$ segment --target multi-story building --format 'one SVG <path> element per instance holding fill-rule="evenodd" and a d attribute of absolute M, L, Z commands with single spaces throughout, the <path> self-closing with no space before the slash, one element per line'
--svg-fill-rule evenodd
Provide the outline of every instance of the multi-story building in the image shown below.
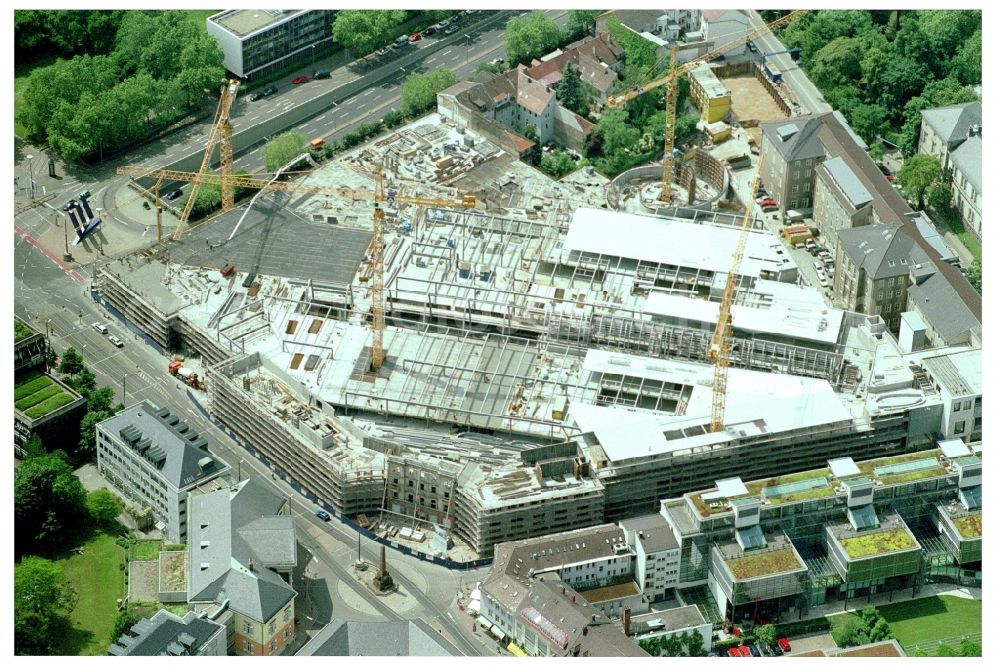
<path fill-rule="evenodd" d="M 572 64 L 582 79 L 597 94 L 590 101 L 599 106 L 603 106 L 618 80 L 618 74 L 623 66 L 622 58 L 623 50 L 607 33 L 575 42 L 540 59 L 534 59 L 525 73 L 529 78 L 544 84 L 551 90 L 556 90 L 560 83 L 567 64 Z"/>
<path fill-rule="evenodd" d="M 833 229 L 839 216 L 842 224 L 852 209 L 832 196 L 814 200 L 822 165 L 840 157 L 845 168 L 834 167 L 842 176 L 841 181 L 855 194 L 854 198 L 858 204 L 871 197 L 871 223 L 899 227 L 925 255 L 918 260 L 922 271 L 940 274 L 943 278 L 934 294 L 937 303 L 958 302 L 951 310 L 961 309 L 963 315 L 955 320 L 965 328 L 942 337 L 950 340 L 971 332 L 976 335 L 981 328 L 981 297 L 952 263 L 952 255 L 944 256 L 935 247 L 938 239 L 932 232 L 929 238 L 921 230 L 920 220 L 880 171 L 866 151 L 864 142 L 852 131 L 841 114 L 837 112 L 761 124 L 762 137 L 760 172 L 763 186 L 777 202 L 781 210 L 811 209 L 814 217 Z M 893 317 L 892 331 L 898 330 L 898 317 Z M 842 279 L 839 266 L 836 270 L 835 282 Z M 828 178 L 828 189 L 835 189 L 832 179 Z M 830 244 L 835 244 L 834 236 L 828 235 Z M 870 217 L 866 210 L 860 217 Z M 846 174 L 852 172 L 856 182 Z M 942 328 L 953 328 L 942 322 Z M 915 280 L 918 286 L 924 279 Z"/>
<path fill-rule="evenodd" d="M 708 123 L 714 123 L 724 120 L 730 112 L 731 100 L 731 94 L 724 84 L 717 77 L 708 63 L 702 63 L 689 72 L 689 78 L 691 82 L 691 101 L 700 111 L 701 119 Z"/>
<path fill-rule="evenodd" d="M 934 274 L 933 264 L 919 245 L 900 226 L 866 225 L 855 228 L 842 229 L 836 233 L 836 263 L 833 292 L 840 305 L 848 310 L 880 316 L 894 333 L 898 334 L 901 314 L 907 310 L 908 290 L 912 284 L 919 284 Z"/>
<path fill-rule="evenodd" d="M 872 224 L 873 220 L 872 196 L 841 157 L 835 157 L 820 164 L 815 170 L 816 174 L 814 194 L 813 219 L 820 232 L 820 242 L 834 252 L 838 250 L 836 241 L 837 231 Z"/>
<path fill-rule="evenodd" d="M 645 597 L 654 602 L 663 601 L 667 596 L 667 591 L 675 588 L 679 580 L 680 554 L 680 547 L 667 525 L 655 514 L 620 521 L 619 525 L 624 531 L 627 542 L 632 549 L 635 557 L 635 579 L 640 591 Z"/>
<path fill-rule="evenodd" d="M 982 103 L 976 101 L 921 111 L 922 120 L 918 151 L 936 158 L 951 178 L 952 201 L 958 210 L 965 226 L 981 238 L 982 205 Z"/>
<path fill-rule="evenodd" d="M 223 657 L 227 656 L 226 643 L 226 627 L 190 611 L 182 618 L 165 609 L 161 609 L 150 619 L 142 618 L 108 648 L 108 654 L 115 656 L 145 657 L 152 656 L 192 656 Z"/>
<path fill-rule="evenodd" d="M 966 344 L 982 339 L 982 326 L 980 316 L 961 299 L 955 297 L 955 292 L 945 276 L 936 273 L 925 280 L 909 287 L 909 305 L 913 313 L 918 314 L 926 329 L 926 342 L 936 347 Z"/>
<path fill-rule="evenodd" d="M 35 331 L 22 320 L 15 316 L 14 370 L 15 374 L 15 380 L 22 375 L 36 369 L 41 371 L 45 370 L 48 346 L 45 336 Z"/>
<path fill-rule="evenodd" d="M 207 33 L 215 38 L 223 52 L 225 68 L 236 77 L 244 79 L 258 78 L 283 68 L 298 60 L 313 56 L 315 51 L 329 49 L 332 24 L 336 11 L 330 9 L 308 10 L 274 10 L 251 9 L 247 10 L 226 10 L 206 18 Z"/>
<path fill-rule="evenodd" d="M 937 355 L 923 357 L 920 361 L 928 376 L 940 392 L 944 406 L 940 432 L 944 437 L 961 439 L 966 442 L 982 440 L 982 349 L 961 351 L 951 351 Z"/>
<path fill-rule="evenodd" d="M 978 581 L 981 537 L 980 461 L 961 440 L 942 441 L 936 450 L 857 463 L 848 457 L 830 460 L 827 467 L 797 474 L 761 479 L 745 484 L 738 477 L 717 481 L 713 489 L 662 501 L 661 513 L 680 544 L 682 561 L 679 588 L 706 584 L 719 609 L 719 619 L 771 621 L 831 600 L 913 589 L 933 580 Z M 953 544 L 939 538 L 942 533 L 953 538 Z"/>
<path fill-rule="evenodd" d="M 16 447 L 24 446 L 36 433 L 48 450 L 65 446 L 66 433 L 79 433 L 81 422 L 86 413 L 87 400 L 57 377 L 35 371 L 30 371 L 15 379 L 14 424 L 14 438 Z M 19 448 L 14 449 L 20 455 Z"/>
<path fill-rule="evenodd" d="M 188 554 L 188 602 L 196 612 L 204 612 L 226 626 L 229 654 L 265 656 L 281 655 L 295 637 L 295 592 L 290 582 L 297 563 L 297 541 L 290 500 L 258 477 L 252 477 L 236 486 L 191 496 L 188 529 L 190 536 Z"/>
<path fill-rule="evenodd" d="M 222 460 L 208 451 L 208 441 L 178 417 L 164 408 L 158 408 L 145 400 L 98 424 L 96 429 L 98 470 L 114 487 L 129 499 L 151 508 L 154 519 L 168 541 L 187 543 L 189 493 L 196 490 L 225 485 L 228 481 L 230 469 Z"/>

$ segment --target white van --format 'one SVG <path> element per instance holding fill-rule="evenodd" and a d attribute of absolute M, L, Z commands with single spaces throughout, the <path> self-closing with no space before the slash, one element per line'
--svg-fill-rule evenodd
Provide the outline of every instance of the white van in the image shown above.
<path fill-rule="evenodd" d="M 108 334 L 108 328 L 104 325 L 99 322 L 96 322 L 91 325 L 95 330 L 102 334 Z"/>

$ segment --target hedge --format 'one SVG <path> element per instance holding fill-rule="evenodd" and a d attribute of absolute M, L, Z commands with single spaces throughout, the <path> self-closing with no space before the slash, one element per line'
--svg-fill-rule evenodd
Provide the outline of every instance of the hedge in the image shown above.
<path fill-rule="evenodd" d="M 61 392 L 60 394 L 49 398 L 48 400 L 25 411 L 25 415 L 32 419 L 38 418 L 51 412 L 74 401 L 76 399 L 67 393 Z"/>
<path fill-rule="evenodd" d="M 53 384 L 15 402 L 15 407 L 21 411 L 39 404 L 48 399 L 63 392 L 63 389 L 57 385 Z"/>
<path fill-rule="evenodd" d="M 798 636 L 812 633 L 823 632 L 829 632 L 832 628 L 831 622 L 825 617 L 821 617 L 803 621 L 785 624 L 776 625 L 777 635 L 786 637 L 791 636 Z"/>

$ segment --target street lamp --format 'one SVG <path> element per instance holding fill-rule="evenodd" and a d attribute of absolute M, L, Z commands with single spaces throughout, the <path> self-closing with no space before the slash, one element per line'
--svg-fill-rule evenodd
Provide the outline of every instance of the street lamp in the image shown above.
<path fill-rule="evenodd" d="M 469 41 L 469 46 L 466 50 L 466 62 L 465 64 L 467 68 L 469 63 L 472 42 L 472 38 L 468 33 L 463 36 Z"/>
<path fill-rule="evenodd" d="M 31 193 L 31 199 L 34 199 L 35 191 L 35 183 L 33 177 L 33 155 L 27 155 L 28 164 L 29 168 L 29 177 Z"/>
<path fill-rule="evenodd" d="M 126 402 L 126 379 L 128 376 L 128 374 L 124 372 L 122 380 L 123 398 L 122 400 L 123 406 Z"/>
<path fill-rule="evenodd" d="M 311 53 L 312 51 L 312 68 L 314 72 L 315 70 L 315 52 L 316 44 L 312 44 Z"/>

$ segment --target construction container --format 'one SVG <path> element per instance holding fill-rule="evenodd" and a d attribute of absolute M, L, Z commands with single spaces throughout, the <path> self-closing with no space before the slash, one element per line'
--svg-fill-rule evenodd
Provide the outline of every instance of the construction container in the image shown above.
<path fill-rule="evenodd" d="M 326 143 L 324 138 L 316 138 L 309 142 L 309 148 L 312 150 L 317 150 L 323 147 Z"/>
<path fill-rule="evenodd" d="M 479 279 L 484 282 L 489 282 L 492 278 L 492 268 L 489 266 L 480 264 L 478 268 Z"/>
<path fill-rule="evenodd" d="M 800 224 L 801 225 L 791 225 L 786 227 L 781 231 L 790 244 L 794 244 L 808 240 L 812 238 L 812 234 L 808 227 Z"/>
<path fill-rule="evenodd" d="M 229 277 L 235 270 L 235 266 L 231 264 L 227 264 L 221 269 L 220 273 L 222 277 Z"/>
<path fill-rule="evenodd" d="M 463 279 L 468 279 L 471 274 L 471 264 L 468 262 L 460 262 L 458 267 L 459 273 L 459 277 Z"/>

